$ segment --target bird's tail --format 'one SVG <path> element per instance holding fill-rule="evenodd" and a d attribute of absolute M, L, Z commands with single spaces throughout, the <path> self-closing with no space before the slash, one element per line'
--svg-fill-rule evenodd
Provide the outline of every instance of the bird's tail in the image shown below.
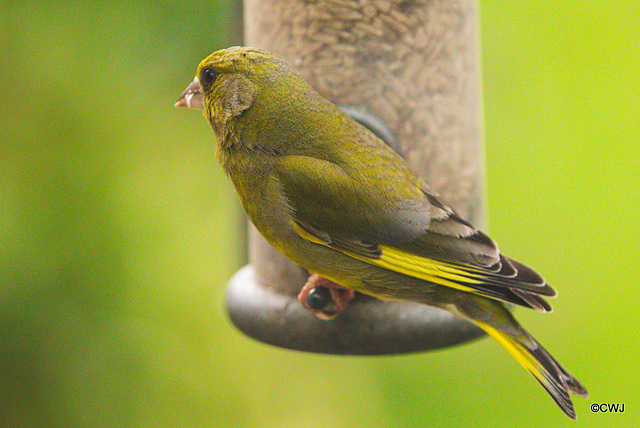
<path fill-rule="evenodd" d="M 498 302 L 483 299 L 481 306 L 489 305 L 493 306 L 490 311 L 483 311 L 485 316 L 479 317 L 470 315 L 478 314 L 477 310 L 482 308 L 476 307 L 466 313 L 459 306 L 456 312 L 477 325 L 490 335 L 503 347 L 541 384 L 564 413 L 572 419 L 576 419 L 576 413 L 571 399 L 569 395 L 570 391 L 582 397 L 589 396 L 586 388 L 572 375 L 565 369 L 527 332 L 522 328 L 504 305 Z M 488 318 L 487 314 L 492 314 Z"/>

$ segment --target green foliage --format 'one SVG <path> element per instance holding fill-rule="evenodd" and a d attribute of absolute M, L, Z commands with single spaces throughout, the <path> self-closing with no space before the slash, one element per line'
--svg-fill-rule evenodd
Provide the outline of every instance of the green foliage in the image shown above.
<path fill-rule="evenodd" d="M 243 226 L 233 188 L 215 162 L 213 134 L 199 114 L 171 107 L 205 55 L 234 42 L 226 30 L 230 14 L 227 2 L 138 3 L 3 2 L 0 6 L 0 81 L 0 396 L 0 426 L 163 426 L 272 427 L 574 426 L 505 352 L 489 340 L 433 353 L 383 358 L 344 358 L 310 355 L 272 348 L 241 336 L 225 318 L 223 303 L 225 282 L 240 265 Z M 539 269 L 560 292 L 551 316 L 520 310 L 517 317 L 593 394 L 588 400 L 575 399 L 581 426 L 633 426 L 632 416 L 640 405 L 637 368 L 637 287 L 632 267 L 640 250 L 636 233 L 639 179 L 640 91 L 640 12 L 637 0 L 618 2 L 547 2 L 480 4 L 488 180 L 491 233 L 506 253 Z M 627 403 L 625 414 L 591 414 L 589 404 L 597 402 Z"/>

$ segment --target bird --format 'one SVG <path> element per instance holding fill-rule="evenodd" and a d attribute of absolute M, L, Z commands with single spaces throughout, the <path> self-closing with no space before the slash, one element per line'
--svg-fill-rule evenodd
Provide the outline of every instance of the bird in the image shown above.
<path fill-rule="evenodd" d="M 193 82 L 182 92 L 175 105 L 201 109 L 216 137 L 216 157 L 232 182 L 250 220 L 271 245 L 294 262 L 312 272 L 299 297 L 303 304 L 313 290 L 323 287 L 329 289 L 335 305 L 334 312 L 322 312 L 317 306 L 317 298 L 307 307 L 320 317 L 329 318 L 346 309 L 346 303 L 358 292 L 384 300 L 404 300 L 441 308 L 478 326 L 491 336 L 535 378 L 568 417 L 577 419 L 570 393 L 587 397 L 587 389 L 546 351 L 517 321 L 509 309 L 510 305 L 522 306 L 544 313 L 553 311 L 546 299 L 558 294 L 536 271 L 502 254 L 494 240 L 462 218 L 410 168 L 406 161 L 379 138 L 313 89 L 296 70 L 277 55 L 262 50 L 237 46 L 216 51 L 200 62 Z"/>

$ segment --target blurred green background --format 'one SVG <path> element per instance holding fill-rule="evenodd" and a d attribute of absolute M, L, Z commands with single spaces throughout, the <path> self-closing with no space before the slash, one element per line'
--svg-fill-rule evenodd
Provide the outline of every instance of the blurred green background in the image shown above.
<path fill-rule="evenodd" d="M 236 43 L 228 26 L 234 12 L 227 2 L 1 2 L 0 30 L 1 78 L 0 169 L 0 426 L 205 427 L 619 426 L 637 426 L 640 401 L 638 366 L 638 242 L 640 93 L 640 2 L 630 0 L 593 2 L 484 2 L 480 5 L 489 214 L 492 234 L 504 252 L 541 270 L 560 291 L 552 316 L 519 309 L 518 318 L 593 394 L 586 401 L 576 397 L 578 423 L 567 420 L 537 384 L 494 341 L 485 340 L 443 351 L 396 357 L 349 357 L 317 356 L 274 348 L 249 339 L 230 326 L 222 303 L 227 279 L 243 264 L 242 227 L 234 191 L 215 161 L 213 134 L 198 112 L 174 109 L 172 103 L 192 78 L 197 62 L 212 51 Z M 626 403 L 624 414 L 592 414 L 590 403 Z"/>

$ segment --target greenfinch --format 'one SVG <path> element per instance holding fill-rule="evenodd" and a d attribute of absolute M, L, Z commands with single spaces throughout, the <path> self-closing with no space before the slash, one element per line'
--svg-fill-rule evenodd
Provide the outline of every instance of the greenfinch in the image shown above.
<path fill-rule="evenodd" d="M 250 220 L 271 245 L 294 262 L 314 273 L 310 285 L 331 283 L 382 299 L 402 299 L 444 309 L 479 326 L 508 351 L 545 389 L 566 415 L 575 419 L 576 415 L 569 392 L 587 397 L 587 390 L 544 349 L 512 316 L 506 304 L 518 305 L 549 313 L 552 307 L 544 298 L 556 296 L 556 291 L 535 271 L 501 254 L 493 240 L 460 217 L 385 143 L 311 88 L 296 71 L 277 55 L 239 46 L 214 52 L 200 63 L 194 80 L 181 95 L 176 105 L 201 108 L 217 139 L 216 157 L 232 181 Z"/>

